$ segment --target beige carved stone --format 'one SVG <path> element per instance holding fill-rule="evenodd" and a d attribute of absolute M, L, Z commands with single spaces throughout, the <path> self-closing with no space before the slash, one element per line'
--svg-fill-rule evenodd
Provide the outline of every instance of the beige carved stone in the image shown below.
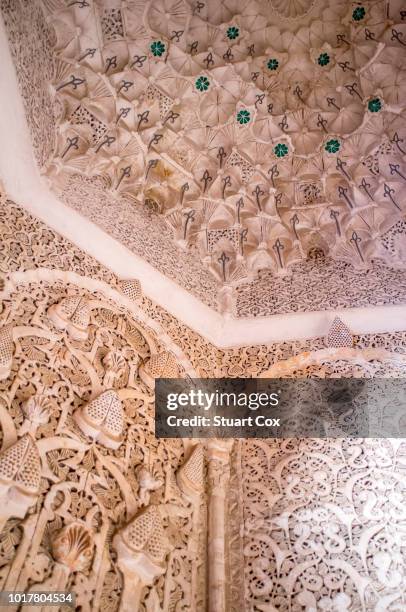
<path fill-rule="evenodd" d="M 12 445 L 5 450 L 0 455 L 0 514 L 1 518 L 12 516 L 20 518 L 24 518 L 28 508 L 34 504 L 39 493 L 41 476 L 41 463 L 39 453 L 35 442 L 29 434 L 25 434 Z"/>
<path fill-rule="evenodd" d="M 137 610 L 140 602 L 143 586 L 153 584 L 154 580 L 165 572 L 165 559 L 171 548 L 165 533 L 159 508 L 152 504 L 139 513 L 131 522 L 115 535 L 113 543 L 117 553 L 118 565 L 124 577 L 124 589 L 120 609 L 126 612 Z"/>
<path fill-rule="evenodd" d="M 349 328 L 345 324 L 339 317 L 335 317 L 328 333 L 327 340 L 327 345 L 329 348 L 352 347 L 354 342 L 353 340 L 353 336 Z"/>
<path fill-rule="evenodd" d="M 179 2 L 103 0 L 93 12 L 86 3 L 49 1 L 43 2 L 56 44 L 40 46 L 32 68 L 42 76 L 42 101 L 58 110 L 53 114 L 27 104 L 27 113 L 35 139 L 36 150 L 51 184 L 67 204 L 98 223 L 103 230 L 208 302 L 219 286 L 253 280 L 264 267 L 272 271 L 272 277 L 291 267 L 305 284 L 307 255 L 317 247 L 334 261 L 358 267 L 378 259 L 405 268 L 404 225 L 388 239 L 387 233 L 404 219 L 404 138 L 402 134 L 405 108 L 404 43 L 402 38 L 404 18 L 400 0 L 376 0 L 363 3 L 344 0 L 244 0 L 243 5 L 236 1 Z M 26 80 L 25 53 L 13 36 L 13 43 Z M 56 71 L 44 69 L 52 61 L 59 63 Z M 326 277 L 314 278 L 321 288 Z"/>
<path fill-rule="evenodd" d="M 27 427 L 29 431 L 35 431 L 38 426 L 46 424 L 49 420 L 52 407 L 50 399 L 46 395 L 41 394 L 31 397 L 23 403 L 22 410 L 26 418 L 25 427 Z"/>
<path fill-rule="evenodd" d="M 90 310 L 87 301 L 79 296 L 71 296 L 63 299 L 61 302 L 50 307 L 48 311 L 48 315 L 50 319 L 58 329 L 66 330 L 74 340 L 86 340 L 88 333 L 88 327 L 90 319 Z"/>
<path fill-rule="evenodd" d="M 152 356 L 146 363 L 140 366 L 139 373 L 141 380 L 152 389 L 154 388 L 154 382 L 156 378 L 177 378 L 179 375 L 179 370 L 175 359 L 171 352 L 166 351 Z"/>
<path fill-rule="evenodd" d="M 208 612 L 227 612 L 227 559 L 226 536 L 227 510 L 227 499 L 229 492 L 230 470 L 230 454 L 235 440 L 229 439 L 209 439 L 207 444 L 208 466 L 208 486 L 209 490 L 208 511 L 208 544 L 209 548 L 208 567 Z"/>
<path fill-rule="evenodd" d="M 144 467 L 139 470 L 137 477 L 138 482 L 139 486 L 139 497 L 140 505 L 145 506 L 149 504 L 150 497 L 150 493 L 158 489 L 163 486 L 164 480 L 159 478 L 155 478 L 151 473 L 151 472 Z"/>
<path fill-rule="evenodd" d="M 123 355 L 122 355 L 116 351 L 109 351 L 103 359 L 102 363 L 106 370 L 103 380 L 105 387 L 109 388 L 114 386 L 116 381 L 120 378 L 125 371 L 126 367 L 126 361 Z"/>
<path fill-rule="evenodd" d="M 0 380 L 7 379 L 11 371 L 14 348 L 12 329 L 12 325 L 6 325 L 0 328 Z"/>
<path fill-rule="evenodd" d="M 177 472 L 177 484 L 184 495 L 192 500 L 194 500 L 202 495 L 205 487 L 204 476 L 204 447 L 202 444 L 198 444 L 193 446 L 186 461 Z"/>
<path fill-rule="evenodd" d="M 124 417 L 122 404 L 120 399 L 114 390 L 107 390 L 74 413 L 74 419 L 81 430 L 88 436 L 92 438 L 108 448 L 116 449 L 121 445 L 123 438 Z"/>
<path fill-rule="evenodd" d="M 93 536 L 87 527 L 78 522 L 74 522 L 66 526 L 57 534 L 52 543 L 52 550 L 55 560 L 67 567 L 71 572 L 78 571 L 83 571 L 87 569 L 91 563 L 94 549 L 94 541 Z"/>
<path fill-rule="evenodd" d="M 190 441 L 155 439 L 153 427 L 153 392 L 127 371 L 136 371 L 136 351 L 145 359 L 154 345 L 154 356 L 169 350 L 180 357 L 177 366 L 191 373 L 189 358 L 204 375 L 295 376 L 406 376 L 405 332 L 354 337 L 355 348 L 324 348 L 326 338 L 219 350 L 144 297 L 141 306 L 126 310 L 128 303 L 116 290 L 118 280 L 107 270 L 9 201 L 0 214 L 0 231 L 6 252 L 0 266 L 11 263 L 27 273 L 9 271 L 0 315 L 13 326 L 16 338 L 12 375 L 0 382 L 0 415 L 2 450 L 0 454 L 0 564 L 1 588 L 5 590 L 74 591 L 78 608 L 85 612 L 131 610 L 153 612 L 187 610 L 240 612 L 254 610 L 354 610 L 403 609 L 404 567 L 402 549 L 404 475 L 401 468 L 406 445 L 402 439 L 307 439 L 230 441 L 212 440 L 200 444 Z M 80 411 L 81 424 L 94 435 L 106 425 L 106 410 L 91 412 L 88 422 L 85 403 L 105 392 L 109 353 L 122 355 L 127 363 L 118 392 L 123 405 L 123 442 L 118 448 L 89 443 L 72 423 L 72 416 Z M 48 307 L 73 293 L 92 304 L 92 327 L 86 342 L 72 343 L 66 334 L 57 334 L 46 314 Z M 44 407 L 37 399 L 44 394 L 53 405 L 47 423 Z M 22 253 L 16 256 L 13 229 L 19 225 Z M 78 7 L 86 27 L 87 8 Z M 20 435 L 26 427 L 37 439 Z M 34 2 L 24 4 L 25 11 L 33 11 Z M 1 3 L 12 10 L 15 3 Z"/>
<path fill-rule="evenodd" d="M 142 295 L 142 289 L 140 281 L 137 279 L 126 279 L 124 280 L 120 280 L 118 284 L 121 292 L 132 301 L 137 302 L 139 301 Z"/>

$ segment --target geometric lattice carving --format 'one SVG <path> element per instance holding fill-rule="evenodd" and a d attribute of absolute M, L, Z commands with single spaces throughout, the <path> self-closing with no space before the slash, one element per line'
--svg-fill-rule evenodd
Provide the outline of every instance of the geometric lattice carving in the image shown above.
<path fill-rule="evenodd" d="M 155 579 L 165 571 L 165 558 L 171 548 L 166 537 L 159 509 L 154 505 L 150 505 L 133 518 L 131 522 L 114 536 L 113 545 L 117 553 L 118 565 L 124 576 L 124 591 L 122 601 L 122 610 L 138 610 L 143 586 L 152 584 Z"/>
<path fill-rule="evenodd" d="M 154 505 L 150 505 L 136 516 L 120 533 L 123 540 L 130 549 L 135 552 L 143 552 L 155 563 L 159 564 L 163 562 L 169 549 L 168 542 L 165 533 L 161 516 L 158 507 Z"/>
<path fill-rule="evenodd" d="M 0 380 L 6 379 L 9 375 L 11 370 L 14 347 L 12 331 L 12 325 L 7 325 L 0 328 Z"/>
<path fill-rule="evenodd" d="M 353 337 L 351 332 L 347 326 L 343 322 L 339 317 L 335 317 L 329 331 L 327 338 L 327 346 L 330 348 L 338 348 L 353 347 Z"/>
<path fill-rule="evenodd" d="M 177 378 L 179 375 L 179 369 L 175 357 L 170 352 L 166 351 L 152 356 L 148 361 L 139 368 L 139 373 L 141 380 L 151 388 L 154 388 L 154 380 L 157 378 Z"/>
<path fill-rule="evenodd" d="M 187 461 L 180 468 L 177 473 L 177 482 L 182 492 L 187 496 L 193 499 L 202 494 L 204 490 L 204 448 L 202 444 L 194 446 Z"/>
<path fill-rule="evenodd" d="M 104 392 L 85 406 L 77 410 L 74 415 L 75 421 L 84 433 L 108 448 L 115 449 L 119 447 L 122 441 L 124 422 L 123 409 L 121 401 L 116 392 L 112 390 L 109 390 Z"/>
<path fill-rule="evenodd" d="M 404 573 L 401 535 L 403 478 L 401 468 L 404 446 L 400 440 L 267 440 L 248 441 L 235 450 L 235 471 L 229 477 L 223 441 L 208 441 L 204 468 L 202 446 L 175 440 L 156 440 L 153 433 L 153 394 L 136 379 L 138 361 L 157 351 L 145 367 L 152 377 L 164 370 L 160 358 L 166 349 L 176 351 L 152 325 L 143 332 L 143 317 L 130 316 L 106 294 L 65 285 L 50 272 L 50 282 L 33 282 L 32 269 L 39 260 L 45 268 L 48 249 L 62 244 L 68 263 L 81 275 L 93 265 L 92 275 L 104 274 L 114 288 L 118 282 L 84 256 L 72 259 L 71 250 L 51 232 L 32 219 L 21 244 L 42 236 L 31 255 L 24 252 L 13 259 L 13 270 L 26 267 L 28 281 L 15 282 L 10 273 L 11 295 L 5 296 L 3 310 L 16 332 L 13 374 L 0 383 L 0 415 L 4 452 L 0 454 L 0 502 L 5 508 L 0 544 L 1 575 L 24 590 L 73 590 L 78 609 L 125 610 L 205 610 L 206 566 L 213 586 L 209 597 L 227 594 L 225 607 L 212 604 L 210 609 L 237 612 L 245 600 L 247 608 L 270 609 L 376 610 L 390 602 L 402 609 Z M 288 371 L 280 362 L 280 374 L 335 375 L 404 373 L 404 334 L 381 334 L 374 338 L 357 337 L 358 349 L 338 351 L 326 350 L 310 359 L 315 348 L 321 348 L 322 339 L 301 343 L 307 355 L 299 355 Z M 301 342 L 227 350 L 216 349 L 145 298 L 143 304 L 150 317 L 163 322 L 176 343 L 181 343 L 208 377 L 216 373 L 255 376 L 275 362 L 297 353 Z M 73 344 L 65 334 L 57 334 L 44 312 L 74 290 L 93 303 L 87 341 Z M 120 390 L 125 421 L 122 446 L 102 448 L 99 443 L 112 434 L 105 407 L 86 410 L 112 381 Z M 367 349 L 369 342 L 400 351 L 384 361 L 386 351 Z M 12 518 L 23 515 L 36 499 L 38 504 L 23 523 Z M 15 208 L 10 204 L 0 219 L 0 228 L 4 236 L 4 218 Z M 72 421 L 72 412 L 77 425 L 94 439 L 84 438 Z M 226 585 L 218 577 L 225 576 L 229 559 L 230 579 Z M 21 434 L 28 429 L 36 436 L 37 442 Z M 15 498 L 28 502 L 11 510 Z M 25 213 L 19 211 L 19 225 L 22 232 Z M 204 481 L 207 494 L 197 497 Z M 245 596 L 234 597 L 245 588 Z"/>
<path fill-rule="evenodd" d="M 34 504 L 39 493 L 41 474 L 41 463 L 37 447 L 35 442 L 29 434 L 26 434 L 0 454 L 0 497 L 1 503 L 0 516 L 15 516 L 20 518 L 24 517 L 28 508 Z"/>
<path fill-rule="evenodd" d="M 78 340 L 86 340 L 88 332 L 87 329 L 89 324 L 90 312 L 87 301 L 78 296 L 64 298 L 59 304 L 52 305 L 48 311 L 48 315 L 51 320 L 58 329 L 66 329 L 73 339 Z"/>
<path fill-rule="evenodd" d="M 135 302 L 139 300 L 142 294 L 141 282 L 137 279 L 129 279 L 127 280 L 120 280 L 118 284 L 121 292 L 127 297 Z"/>

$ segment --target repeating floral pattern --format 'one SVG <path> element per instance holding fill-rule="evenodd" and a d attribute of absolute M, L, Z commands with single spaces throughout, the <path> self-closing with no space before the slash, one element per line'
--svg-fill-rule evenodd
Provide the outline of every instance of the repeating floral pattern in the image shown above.
<path fill-rule="evenodd" d="M 118 610 L 123 597 L 123 575 L 117 565 L 117 554 L 112 538 L 131 519 L 147 508 L 157 509 L 162 515 L 162 524 L 172 552 L 164 571 L 151 587 L 141 589 L 141 605 L 147 610 L 153 610 L 153 601 L 167 609 L 178 602 L 192 610 L 204 605 L 204 591 L 192 586 L 202 581 L 196 563 L 204 552 L 199 534 L 192 526 L 193 507 L 171 480 L 185 462 L 182 442 L 156 441 L 151 423 L 153 418 L 153 394 L 136 375 L 140 360 L 147 361 L 150 354 L 151 335 L 132 317 L 103 296 L 77 290 L 75 286 L 51 281 L 20 286 L 3 301 L 4 310 L 0 318 L 17 328 L 12 370 L 8 378 L 0 382 L 0 411 L 1 437 L 6 449 L 28 429 L 39 450 L 42 468 L 38 499 L 34 499 L 25 519 L 24 530 L 14 516 L 3 518 L 0 539 L 0 588 L 15 588 L 17 580 L 21 590 L 69 590 L 76 594 L 76 606 L 84 610 Z M 72 416 L 91 399 L 112 386 L 123 399 L 123 441 L 116 451 L 86 437 Z M 49 307 L 66 297 L 76 296 L 92 301 L 88 339 L 72 340 L 66 332 L 58 332 L 47 315 Z M 45 397 L 40 413 L 26 411 L 27 402 L 36 402 Z M 155 547 L 165 546 L 158 532 Z M 140 527 L 139 541 L 149 534 Z M 68 528 L 73 530 L 68 541 L 66 535 Z M 186 551 L 191 545 L 196 554 Z M 19 560 L 24 550 L 22 566 Z"/>
<path fill-rule="evenodd" d="M 18 486 L 24 488 L 25 482 L 40 483 L 36 497 L 16 516 L 8 514 L 2 497 L 0 545 L 0 588 L 27 590 L 66 590 L 75 592 L 77 608 L 87 611 L 101 609 L 114 612 L 124 605 L 123 572 L 113 539 L 135 517 L 149 510 L 160 515 L 162 534 L 145 549 L 153 552 L 168 545 L 171 551 L 160 577 L 140 591 L 140 610 L 174 609 L 181 601 L 186 610 L 205 609 L 205 541 L 200 534 L 206 520 L 204 497 L 192 502 L 178 487 L 174 476 L 188 464 L 182 442 L 155 440 L 153 426 L 153 393 L 138 375 L 140 365 L 148 364 L 151 354 L 167 349 L 158 332 L 103 293 L 81 288 L 64 280 L 54 280 L 53 271 L 62 278 L 71 271 L 90 281 L 97 279 L 117 290 L 121 287 L 117 279 L 95 261 L 11 202 L 2 197 L 0 204 L 0 224 L 2 239 L 0 257 L 1 290 L 0 328 L 7 324 L 13 331 L 11 371 L 0 380 L 0 463 L 8 462 L 9 470 L 20 470 Z M 122 421 L 109 422 L 114 431 L 121 429 L 122 441 L 118 448 L 112 449 L 88 437 L 73 416 L 106 389 L 113 389 L 122 399 Z M 53 323 L 52 309 L 66 299 L 71 302 L 77 298 L 88 314 L 79 319 L 85 333 L 80 340 Z M 27 435 L 31 441 L 31 464 L 17 464 L 13 445 L 25 440 Z M 142 519 L 135 530 L 139 544 L 148 540 L 148 532 Z M 47 280 L 34 280 L 36 267 L 47 271 Z M 199 468 L 197 464 L 188 474 L 199 487 Z M 9 280 L 17 270 L 20 280 L 16 285 Z M 0 352 L 3 366 L 3 341 L 1 337 Z M 6 495 L 2 470 L 2 496 Z M 137 605 L 133 599 L 127 606 Z"/>
<path fill-rule="evenodd" d="M 390 439 L 352 439 L 347 440 L 295 439 L 288 440 L 246 441 L 242 443 L 241 459 L 244 506 L 245 610 L 276 610 L 341 612 L 354 610 L 401 610 L 404 604 L 405 564 L 404 550 L 406 543 L 404 537 L 406 485 L 402 471 L 406 450 L 405 441 Z"/>

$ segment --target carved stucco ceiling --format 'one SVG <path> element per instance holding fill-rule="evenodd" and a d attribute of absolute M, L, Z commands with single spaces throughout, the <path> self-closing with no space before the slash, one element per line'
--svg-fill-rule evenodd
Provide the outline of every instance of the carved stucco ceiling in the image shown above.
<path fill-rule="evenodd" d="M 169 226 L 178 249 L 198 251 L 202 263 L 214 276 L 219 285 L 252 281 L 263 268 L 280 275 L 316 250 L 344 263 L 363 267 L 376 258 L 397 269 L 406 267 L 405 232 L 395 232 L 393 248 L 388 249 L 384 237 L 405 218 L 406 88 L 406 12 L 403 0 L 352 2 L 341 0 L 129 0 L 84 1 L 42 0 L 49 24 L 54 27 L 56 68 L 52 88 L 58 110 L 55 153 L 44 168 L 54 187 L 63 191 L 77 174 L 95 178 L 110 194 L 113 208 L 115 199 L 140 202 L 160 213 Z"/>

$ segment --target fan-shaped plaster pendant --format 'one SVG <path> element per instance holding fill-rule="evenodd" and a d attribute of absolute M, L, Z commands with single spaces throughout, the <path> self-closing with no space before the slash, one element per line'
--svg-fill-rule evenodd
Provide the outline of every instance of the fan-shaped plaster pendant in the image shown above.
<path fill-rule="evenodd" d="M 107 448 L 117 449 L 121 444 L 123 438 L 124 420 L 123 407 L 120 399 L 114 390 L 107 390 L 83 407 L 77 410 L 74 414 L 74 419 L 84 434 L 94 439 Z"/>
<path fill-rule="evenodd" d="M 353 337 L 350 330 L 343 322 L 339 317 L 336 317 L 333 322 L 330 328 L 327 338 L 327 346 L 330 348 L 336 348 L 353 347 Z"/>
<path fill-rule="evenodd" d="M 48 315 L 50 319 L 58 329 L 66 330 L 74 340 L 87 340 L 88 328 L 90 317 L 90 310 L 86 299 L 79 296 L 71 296 L 61 300 L 61 302 L 50 307 L 48 311 Z"/>
<path fill-rule="evenodd" d="M 0 328 L 0 380 L 7 379 L 11 371 L 12 361 L 13 357 L 14 347 L 12 332 L 12 325 L 7 325 Z"/>

